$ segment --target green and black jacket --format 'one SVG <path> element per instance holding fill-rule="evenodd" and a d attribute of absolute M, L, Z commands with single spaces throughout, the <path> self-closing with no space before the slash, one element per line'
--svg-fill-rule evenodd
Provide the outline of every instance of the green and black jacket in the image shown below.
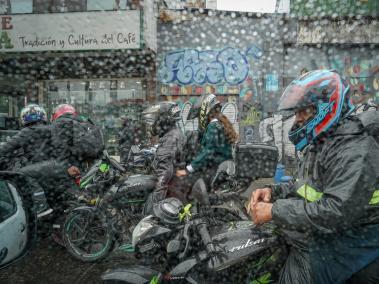
<path fill-rule="evenodd" d="M 201 148 L 199 153 L 195 157 L 189 166 L 187 166 L 187 170 L 191 171 L 195 171 L 203 170 L 209 168 L 214 168 L 224 161 L 232 159 L 232 146 L 227 140 L 224 129 L 222 123 L 215 119 L 209 123 L 203 136 L 201 140 Z"/>

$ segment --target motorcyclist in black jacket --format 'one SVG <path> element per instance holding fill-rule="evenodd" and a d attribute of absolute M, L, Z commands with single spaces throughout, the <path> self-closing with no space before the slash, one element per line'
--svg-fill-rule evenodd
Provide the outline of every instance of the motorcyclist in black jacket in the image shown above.
<path fill-rule="evenodd" d="M 36 104 L 28 104 L 21 111 L 20 118 L 22 125 L 25 127 L 7 142 L 0 147 L 0 156 L 2 161 L 0 166 L 2 170 L 13 171 L 22 173 L 32 177 L 31 181 L 41 183 L 46 180 L 44 174 L 46 171 L 42 170 L 44 163 L 49 160 L 52 151 L 51 142 L 51 134 L 49 126 L 47 124 L 47 116 L 44 108 Z M 37 189 L 41 186 L 29 186 L 32 193 L 32 198 L 35 209 L 39 216 L 47 215 L 53 211 L 49 208 L 46 202 L 45 192 Z M 31 194 L 29 192 L 23 194 Z"/>
<path fill-rule="evenodd" d="M 257 225 L 272 221 L 279 229 L 281 234 L 290 246 L 290 251 L 278 283 L 344 283 L 354 274 L 369 277 L 358 283 L 378 283 L 379 279 L 378 272 L 375 276 L 368 272 L 379 271 L 379 146 L 374 137 L 365 128 L 359 117 L 350 115 L 355 107 L 351 104 L 349 86 L 336 71 L 316 70 L 305 74 L 295 80 L 286 88 L 279 102 L 279 111 L 291 111 L 296 116 L 295 123 L 289 133 L 289 139 L 294 143 L 297 150 L 304 152 L 304 158 L 299 168 L 299 176 L 296 182 L 258 189 L 252 193 L 250 208 L 253 221 Z"/>
<path fill-rule="evenodd" d="M 74 120 L 78 120 L 78 114 L 76 110 L 72 105 L 68 104 L 61 104 L 56 107 L 53 111 L 51 119 L 52 123 L 52 143 L 55 150 L 53 154 L 54 158 L 58 160 L 66 166 L 68 174 L 73 177 L 80 175 L 80 171 L 81 165 L 80 158 L 73 154 L 74 142 L 74 133 L 73 128 Z"/>
<path fill-rule="evenodd" d="M 153 165 L 157 178 L 156 186 L 154 191 L 149 197 L 145 204 L 144 213 L 147 214 L 151 212 L 153 204 L 162 200 L 166 197 L 170 181 L 171 181 L 174 176 L 176 170 L 183 160 L 183 149 L 185 142 L 185 137 L 177 125 L 177 122 L 180 118 L 181 111 L 178 105 L 173 102 L 162 102 L 145 109 L 142 115 L 144 122 L 153 136 L 159 136 L 159 141 Z"/>

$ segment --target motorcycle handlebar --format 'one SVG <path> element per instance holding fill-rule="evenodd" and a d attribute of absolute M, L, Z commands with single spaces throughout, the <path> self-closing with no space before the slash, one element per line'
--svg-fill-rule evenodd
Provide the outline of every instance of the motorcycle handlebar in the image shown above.
<path fill-rule="evenodd" d="M 238 193 L 234 192 L 228 192 L 224 193 L 215 194 L 217 193 L 215 193 L 209 194 L 209 200 L 211 204 L 214 204 L 218 202 L 222 202 L 226 201 L 227 198 L 231 197 L 238 196 Z"/>
<path fill-rule="evenodd" d="M 205 223 L 203 222 L 201 222 L 201 223 L 197 225 L 199 233 L 205 246 L 208 253 L 211 254 L 215 252 L 215 248 L 211 238 L 207 227 Z"/>

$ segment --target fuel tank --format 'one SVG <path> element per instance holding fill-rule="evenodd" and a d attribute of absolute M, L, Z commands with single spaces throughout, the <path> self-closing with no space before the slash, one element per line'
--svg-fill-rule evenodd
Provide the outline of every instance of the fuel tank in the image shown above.
<path fill-rule="evenodd" d="M 222 257 L 216 257 L 207 262 L 207 269 L 213 272 L 224 269 L 237 263 L 243 263 L 244 259 L 250 258 L 260 254 L 263 251 L 274 246 L 279 246 L 279 241 L 277 236 L 274 232 L 274 226 L 271 224 L 267 224 L 260 226 L 256 226 L 250 221 L 240 221 L 236 222 L 232 222 L 216 231 L 210 233 L 214 244 L 216 245 L 223 255 Z"/>
<path fill-rule="evenodd" d="M 133 175 L 129 177 L 118 187 L 117 193 L 127 193 L 129 197 L 130 196 L 137 197 L 141 197 L 145 196 L 151 192 L 152 192 L 155 186 L 156 178 L 155 176 L 149 175 Z"/>

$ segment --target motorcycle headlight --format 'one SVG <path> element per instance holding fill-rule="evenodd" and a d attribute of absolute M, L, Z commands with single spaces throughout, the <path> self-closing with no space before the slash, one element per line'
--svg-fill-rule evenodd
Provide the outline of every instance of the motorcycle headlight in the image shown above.
<path fill-rule="evenodd" d="M 155 226 L 156 222 L 153 215 L 149 215 L 141 220 L 137 225 L 133 231 L 132 236 L 132 246 L 135 247 L 141 240 L 144 234 L 149 231 L 149 230 Z"/>

